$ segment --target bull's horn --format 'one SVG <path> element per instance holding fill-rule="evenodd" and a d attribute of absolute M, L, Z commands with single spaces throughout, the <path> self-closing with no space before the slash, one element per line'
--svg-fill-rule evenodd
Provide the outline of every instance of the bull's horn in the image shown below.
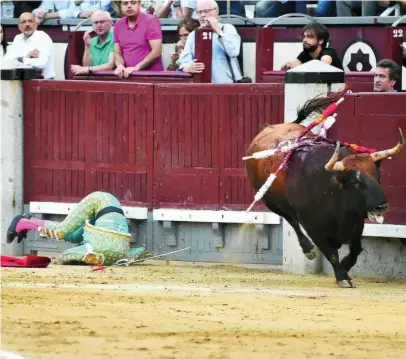
<path fill-rule="evenodd" d="M 372 159 L 373 159 L 375 163 L 377 161 L 382 160 L 398 153 L 403 148 L 405 140 L 404 141 L 404 136 L 402 132 L 401 128 L 399 128 L 399 132 L 400 138 L 398 143 L 394 148 L 386 150 L 376 152 L 371 154 Z"/>
<path fill-rule="evenodd" d="M 339 156 L 340 142 L 337 142 L 337 144 L 334 153 L 331 158 L 325 166 L 325 169 L 328 171 L 344 171 L 345 167 L 342 161 L 338 161 Z"/>

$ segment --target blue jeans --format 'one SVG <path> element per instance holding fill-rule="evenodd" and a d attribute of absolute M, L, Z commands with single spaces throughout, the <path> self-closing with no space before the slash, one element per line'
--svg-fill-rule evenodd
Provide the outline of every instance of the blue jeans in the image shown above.
<path fill-rule="evenodd" d="M 307 14 L 307 1 L 297 1 L 289 0 L 283 4 L 279 1 L 272 1 L 262 0 L 257 3 L 256 8 L 256 17 L 278 17 L 285 14 L 292 13 L 296 13 Z"/>

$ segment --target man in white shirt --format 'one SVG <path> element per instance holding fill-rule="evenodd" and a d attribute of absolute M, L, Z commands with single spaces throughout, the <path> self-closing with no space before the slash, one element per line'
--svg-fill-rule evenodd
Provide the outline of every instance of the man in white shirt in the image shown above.
<path fill-rule="evenodd" d="M 55 75 L 53 56 L 53 43 L 50 37 L 45 32 L 37 30 L 37 24 L 33 14 L 27 12 L 20 15 L 18 27 L 21 32 L 21 34 L 15 36 L 12 46 L 7 50 L 6 58 L 12 58 L 32 67 L 37 69 L 41 69 L 44 79 L 53 79 Z"/>

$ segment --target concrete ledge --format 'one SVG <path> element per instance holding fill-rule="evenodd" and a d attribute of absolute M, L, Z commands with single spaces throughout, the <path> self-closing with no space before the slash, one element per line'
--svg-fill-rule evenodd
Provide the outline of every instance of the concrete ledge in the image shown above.
<path fill-rule="evenodd" d="M 166 209 L 155 209 L 153 212 L 153 221 L 167 221 L 190 222 L 213 223 L 239 223 L 243 224 L 247 223 L 260 224 L 280 224 L 281 221 L 279 216 L 271 212 L 251 212 L 247 213 L 244 211 L 234 211 L 200 210 L 167 209 Z"/>
<path fill-rule="evenodd" d="M 60 214 L 65 215 L 69 214 L 72 209 L 78 204 L 76 203 L 68 203 L 46 202 L 30 202 L 30 213 L 47 214 Z M 146 220 L 148 217 L 148 209 L 145 207 L 130 207 L 122 206 L 123 211 L 126 217 L 130 219 Z"/>
<path fill-rule="evenodd" d="M 380 224 L 372 224 L 366 223 L 364 229 L 363 233 L 362 235 L 366 237 L 374 237 L 395 238 L 406 238 L 406 225 L 402 225 Z"/>

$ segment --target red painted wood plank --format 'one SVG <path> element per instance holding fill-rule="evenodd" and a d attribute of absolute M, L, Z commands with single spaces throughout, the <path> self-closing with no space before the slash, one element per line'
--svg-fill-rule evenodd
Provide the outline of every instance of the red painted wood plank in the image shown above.
<path fill-rule="evenodd" d="M 85 168 L 84 164 L 83 162 L 73 161 L 59 161 L 37 160 L 30 160 L 28 163 L 31 168 L 51 169 L 74 170 L 84 170 Z"/>
<path fill-rule="evenodd" d="M 185 96 L 181 94 L 176 94 L 178 114 L 177 113 L 178 125 L 177 131 L 178 133 L 178 163 L 179 167 L 183 167 L 186 165 L 185 158 L 185 144 L 186 138 L 185 131 L 186 129 L 185 122 Z"/>
<path fill-rule="evenodd" d="M 168 117 L 169 115 L 170 130 L 169 137 L 171 140 L 171 144 L 169 148 L 170 154 L 170 161 L 171 167 L 178 167 L 179 165 L 178 152 L 179 154 L 178 126 L 179 128 L 178 109 L 178 98 L 177 94 L 173 94 L 172 101 L 168 101 L 168 106 L 169 110 Z"/>
<path fill-rule="evenodd" d="M 155 88 L 151 85 L 144 90 L 145 96 L 145 102 L 146 102 L 144 118 L 145 118 L 147 133 L 145 139 L 146 148 L 145 153 L 145 165 L 147 165 L 147 174 L 142 177 L 142 181 L 143 185 L 146 190 L 141 197 L 146 203 L 149 208 L 153 208 L 154 196 L 153 190 L 154 186 L 154 162 L 156 159 L 154 153 L 154 148 L 155 138 L 156 134 L 154 130 L 155 122 Z"/>
<path fill-rule="evenodd" d="M 204 144 L 205 140 L 204 135 L 205 135 L 204 130 L 204 121 L 211 121 L 206 114 L 206 102 L 207 96 L 203 95 L 199 95 L 199 101 L 196 97 L 195 106 L 196 104 L 196 109 L 199 114 L 199 119 L 196 124 L 196 128 L 197 132 L 196 134 L 197 138 L 196 147 L 197 153 L 196 151 L 197 156 L 195 164 L 196 166 L 203 167 L 204 165 L 205 153 L 205 148 Z"/>
<path fill-rule="evenodd" d="M 184 118 L 185 134 L 185 166 L 188 167 L 192 166 L 192 123 L 197 116 L 193 110 L 191 101 L 191 97 L 183 94 L 185 109 L 183 117 Z"/>
<path fill-rule="evenodd" d="M 108 163 L 109 161 L 109 116 L 110 100 L 111 94 L 107 93 L 108 92 L 103 92 L 103 106 L 105 109 L 102 114 L 102 145 L 101 154 L 102 152 L 101 162 Z M 107 103 L 108 108 L 105 108 L 105 107 Z"/>
<path fill-rule="evenodd" d="M 193 167 L 197 167 L 200 165 L 199 162 L 199 122 L 204 120 L 199 110 L 199 102 L 202 96 L 197 94 L 190 96 L 191 106 L 194 116 L 192 115 L 189 120 L 191 123 L 191 161 L 192 159 L 191 166 Z"/>

